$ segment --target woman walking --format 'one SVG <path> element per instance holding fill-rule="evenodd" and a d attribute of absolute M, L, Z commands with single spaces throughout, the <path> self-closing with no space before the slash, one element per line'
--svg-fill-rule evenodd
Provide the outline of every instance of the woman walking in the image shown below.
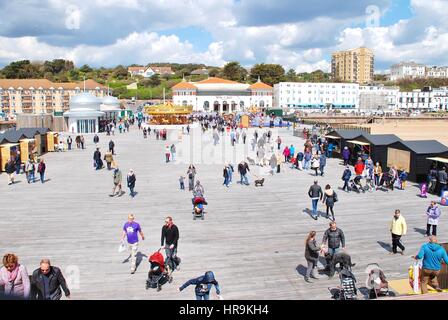
<path fill-rule="evenodd" d="M 318 171 L 320 164 L 320 162 L 318 158 L 318 155 L 316 154 L 311 161 L 311 168 L 315 171 L 315 175 L 318 176 Z"/>
<path fill-rule="evenodd" d="M 194 165 L 191 164 L 188 169 L 187 171 L 187 175 L 189 180 L 189 191 L 192 191 L 194 187 L 194 182 L 196 173 L 196 169 L 195 169 Z"/>
<path fill-rule="evenodd" d="M 309 283 L 312 283 L 309 278 L 312 277 L 310 278 L 318 279 L 315 273 L 319 256 L 319 251 L 320 253 L 321 249 L 318 245 L 317 247 L 316 238 L 316 233 L 315 231 L 311 231 L 308 236 L 305 242 L 305 258 L 307 261 L 307 268 L 305 277 L 305 281 Z"/>
<path fill-rule="evenodd" d="M 285 158 L 285 163 L 287 163 L 289 159 L 290 155 L 290 150 L 288 146 L 286 146 L 283 152 L 283 154 Z"/>
<path fill-rule="evenodd" d="M 329 211 L 331 211 L 332 217 L 331 221 L 335 221 L 334 213 L 333 209 L 334 205 L 334 203 L 338 201 L 337 195 L 334 190 L 333 190 L 329 184 L 327 184 L 325 188 L 323 202 L 326 206 L 326 217 L 329 218 Z"/>
<path fill-rule="evenodd" d="M 382 173 L 382 168 L 379 163 L 380 162 L 376 162 L 376 165 L 374 167 L 374 180 L 376 191 L 380 186 L 381 179 L 383 172 Z"/>
<path fill-rule="evenodd" d="M 437 235 L 437 227 L 441 213 L 441 212 L 435 201 L 432 201 L 426 212 L 427 216 L 427 223 L 426 236 L 430 237 L 431 233 L 430 232 L 432 226 L 432 235 L 435 236 Z"/>
<path fill-rule="evenodd" d="M 45 179 L 44 176 L 45 176 L 46 164 L 44 163 L 44 159 L 40 159 L 39 165 L 38 166 L 38 170 L 37 170 L 40 175 L 40 179 L 41 183 L 42 183 L 46 182 L 43 180 Z"/>
<path fill-rule="evenodd" d="M 10 296 L 21 299 L 28 299 L 30 294 L 30 282 L 28 274 L 25 266 L 19 264 L 17 255 L 12 254 L 6 254 L 3 258 L 3 266 L 0 270 L 0 286 L 4 286 L 4 296 Z"/>

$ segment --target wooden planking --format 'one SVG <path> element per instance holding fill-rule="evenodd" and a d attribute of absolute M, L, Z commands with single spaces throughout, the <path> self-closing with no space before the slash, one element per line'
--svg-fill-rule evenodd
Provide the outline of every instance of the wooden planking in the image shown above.
<path fill-rule="evenodd" d="M 70 265 L 77 265 L 81 271 L 80 289 L 72 291 L 74 299 L 190 299 L 194 298 L 193 287 L 179 294 L 175 289 L 189 278 L 198 276 L 208 270 L 214 270 L 226 299 L 326 299 L 330 297 L 327 288 L 338 284 L 337 277 L 331 280 L 321 279 L 312 284 L 306 284 L 296 270 L 298 264 L 306 265 L 303 242 L 309 230 L 317 230 L 319 242 L 329 222 L 322 217 L 316 222 L 302 211 L 311 205 L 307 192 L 315 177 L 308 172 L 300 172 L 283 165 L 282 174 L 267 178 L 264 188 L 247 187 L 234 184 L 228 189 L 222 186 L 222 164 L 197 164 L 198 176 L 205 188 L 208 202 L 206 220 L 193 222 L 191 215 L 191 193 L 178 190 L 178 176 L 186 174 L 187 164 L 164 164 L 165 141 L 156 141 L 153 135 L 145 141 L 135 128 L 129 133 L 112 136 L 116 144 L 117 161 L 125 176 L 129 168 L 133 168 L 137 176 L 136 190 L 139 194 L 133 200 L 127 194 L 120 198 L 108 198 L 112 188 L 112 173 L 105 170 L 94 172 L 92 162 L 93 149 L 92 137 L 86 137 L 88 149 L 46 154 L 48 184 L 28 185 L 24 176 L 19 176 L 20 183 L 8 188 L 6 175 L 1 175 L 2 215 L 0 244 L 1 252 L 11 251 L 18 254 L 22 263 L 31 271 L 36 268 L 41 257 L 48 257 L 64 269 Z M 354 270 L 362 285 L 365 279 L 364 270 L 367 263 L 378 262 L 390 278 L 406 277 L 410 257 L 426 239 L 413 228 L 424 228 L 426 222 L 424 213 L 429 200 L 417 198 L 418 189 L 409 185 L 407 190 L 384 193 L 348 194 L 338 191 L 340 201 L 336 204 L 335 211 L 337 221 L 346 234 L 348 251 L 357 264 Z M 180 229 L 179 255 L 182 259 L 181 271 L 175 273 L 173 284 L 166 285 L 161 292 L 146 291 L 144 287 L 148 265 L 145 257 L 136 274 L 129 275 L 129 264 L 123 264 L 126 254 L 118 254 L 117 248 L 122 226 L 130 212 L 135 214 L 148 238 L 140 244 L 140 251 L 148 256 L 160 246 L 160 229 L 166 215 L 172 215 Z M 409 225 L 408 235 L 403 239 L 407 249 L 406 256 L 390 256 L 376 241 L 390 242 L 388 226 L 395 208 L 400 208 Z M 321 185 L 341 186 L 342 167 L 337 159 L 329 159 L 326 176 L 318 179 Z M 280 134 L 285 143 L 295 145 L 297 150 L 302 148 L 304 141 L 292 135 L 292 130 L 281 129 Z M 104 155 L 110 138 L 100 134 L 100 146 Z M 443 215 L 439 231 L 441 241 L 447 240 Z M 194 135 L 194 150 L 199 150 L 198 137 Z M 203 143 L 210 141 L 210 136 L 204 136 Z M 239 174 L 234 174 L 234 183 L 239 179 Z M 319 203 L 319 210 L 324 212 L 324 206 Z M 230 144 L 227 137 L 220 142 Z"/>

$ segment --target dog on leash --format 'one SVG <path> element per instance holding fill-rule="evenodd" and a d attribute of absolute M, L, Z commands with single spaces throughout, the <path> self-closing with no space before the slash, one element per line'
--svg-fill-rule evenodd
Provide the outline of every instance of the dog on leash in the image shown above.
<path fill-rule="evenodd" d="M 261 179 L 255 180 L 255 187 L 258 187 L 260 185 L 262 188 L 265 180 L 264 178 Z"/>
<path fill-rule="evenodd" d="M 253 159 L 249 157 L 247 157 L 247 159 L 250 165 L 255 165 L 256 164 L 254 159 Z"/>

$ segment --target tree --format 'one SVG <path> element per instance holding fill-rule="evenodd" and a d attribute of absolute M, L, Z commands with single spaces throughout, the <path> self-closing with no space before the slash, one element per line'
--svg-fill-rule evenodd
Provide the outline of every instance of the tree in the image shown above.
<path fill-rule="evenodd" d="M 298 81 L 298 77 L 294 69 L 289 69 L 285 76 L 285 80 L 288 82 L 294 82 Z"/>
<path fill-rule="evenodd" d="M 285 72 L 284 68 L 280 65 L 276 64 L 256 64 L 251 70 L 251 80 L 254 82 L 258 80 L 258 76 L 264 82 L 272 86 L 277 83 L 281 82 L 284 76 L 285 76 Z"/>
<path fill-rule="evenodd" d="M 225 65 L 223 69 L 222 74 L 223 78 L 235 81 L 244 81 L 245 78 L 247 74 L 247 70 L 242 67 L 239 63 L 234 61 L 235 62 L 230 62 Z"/>
<path fill-rule="evenodd" d="M 154 74 L 154 75 L 150 77 L 150 80 L 149 78 L 152 87 L 160 86 L 161 82 L 160 78 L 158 74 Z"/>
<path fill-rule="evenodd" d="M 152 86 L 152 80 L 150 79 L 142 79 L 144 80 L 140 80 L 138 83 L 139 85 L 143 87 L 148 88 Z"/>
<path fill-rule="evenodd" d="M 112 77 L 120 80 L 125 79 L 127 78 L 129 74 L 126 68 L 121 65 L 115 67 L 111 75 Z"/>
<path fill-rule="evenodd" d="M 86 64 L 84 65 L 80 68 L 79 69 L 80 72 L 84 73 L 88 73 L 94 70 Z"/>
<path fill-rule="evenodd" d="M 209 70 L 209 76 L 212 77 L 220 77 L 221 75 L 221 69 L 219 68 L 213 68 Z"/>

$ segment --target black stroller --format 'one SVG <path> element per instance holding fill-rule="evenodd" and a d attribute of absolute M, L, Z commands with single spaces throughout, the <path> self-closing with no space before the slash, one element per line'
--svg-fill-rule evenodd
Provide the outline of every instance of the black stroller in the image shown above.
<path fill-rule="evenodd" d="M 340 281 L 340 285 L 334 292 L 331 290 L 332 294 L 332 298 L 336 300 L 357 300 L 357 296 L 356 279 L 354 275 L 351 271 L 347 269 L 342 269 L 339 274 Z"/>
<path fill-rule="evenodd" d="M 352 190 L 358 193 L 362 192 L 365 193 L 365 187 L 363 187 L 361 182 L 362 178 L 361 176 L 356 176 L 356 177 L 350 180 L 350 186 L 351 190 Z"/>
<path fill-rule="evenodd" d="M 152 254 L 149 258 L 150 265 L 150 269 L 148 273 L 148 278 L 146 282 L 146 289 L 152 288 L 153 289 L 157 289 L 157 292 L 161 290 L 163 285 L 169 282 L 171 283 L 173 279 L 168 273 L 165 266 L 165 260 L 159 249 L 158 251 Z"/>

